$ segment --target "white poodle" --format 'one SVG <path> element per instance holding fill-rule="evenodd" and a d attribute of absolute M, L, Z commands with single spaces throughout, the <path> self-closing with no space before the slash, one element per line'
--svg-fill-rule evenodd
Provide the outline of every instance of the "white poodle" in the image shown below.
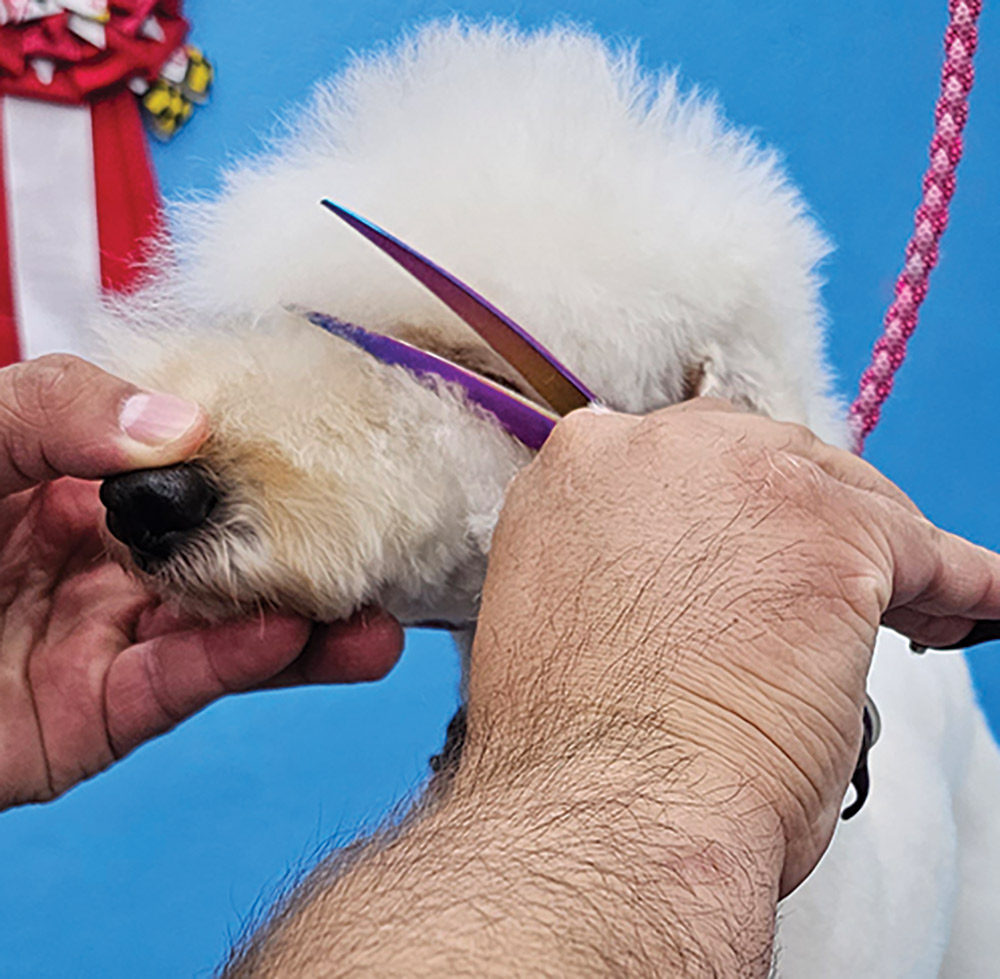
<path fill-rule="evenodd" d="M 117 371 L 204 403 L 212 418 L 213 435 L 196 465 L 137 476 L 108 490 L 109 521 L 124 556 L 165 590 L 212 615 L 267 602 L 327 620 L 374 602 L 408 623 L 434 621 L 467 631 L 474 625 L 491 532 L 508 481 L 531 453 L 456 391 L 382 364 L 288 311 L 293 304 L 403 339 L 525 391 L 520 378 L 446 308 L 317 202 L 328 196 L 373 220 L 449 269 L 527 328 L 612 408 L 641 413 L 699 393 L 728 397 L 769 415 L 807 425 L 827 441 L 845 443 L 844 411 L 831 393 L 822 351 L 824 318 L 816 269 L 828 247 L 776 157 L 725 122 L 712 102 L 679 91 L 674 75 L 645 76 L 630 51 L 614 50 L 592 35 L 566 26 L 527 35 L 503 24 L 480 28 L 453 23 L 426 27 L 396 46 L 359 59 L 317 93 L 270 152 L 231 171 L 221 195 L 182 207 L 179 234 L 150 287 L 118 306 L 100 325 Z M 869 688 L 883 716 L 883 736 L 871 755 L 872 795 L 858 818 L 843 824 L 818 870 L 781 908 L 776 969 L 782 977 L 994 977 L 1000 967 L 1000 835 L 992 820 L 1000 799 L 1000 763 L 959 655 L 913 656 L 899 636 L 882 635 Z"/>

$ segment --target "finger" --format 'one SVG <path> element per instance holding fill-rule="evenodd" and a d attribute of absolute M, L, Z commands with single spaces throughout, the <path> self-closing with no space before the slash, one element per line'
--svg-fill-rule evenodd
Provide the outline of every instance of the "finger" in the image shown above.
<path fill-rule="evenodd" d="M 967 649 L 981 644 L 1000 640 L 1000 619 L 978 620 L 969 632 L 965 633 L 960 640 L 947 644 L 943 643 L 933 644 L 934 648 L 944 650 Z"/>
<path fill-rule="evenodd" d="M 906 618 L 906 614 L 918 613 L 931 618 L 950 620 L 965 619 L 970 621 L 1000 619 L 1000 556 L 936 527 L 928 521 L 886 501 L 882 511 L 888 517 L 881 522 L 883 545 L 892 557 L 892 593 L 884 613 L 895 624 L 928 630 L 928 619 Z M 953 643 L 963 638 L 953 633 L 961 625 L 953 621 L 951 625 L 937 626 L 942 634 L 925 638 Z M 922 637 L 911 635 L 919 642 Z"/>
<path fill-rule="evenodd" d="M 367 610 L 349 620 L 315 627 L 306 647 L 295 661 L 271 680 L 267 686 L 278 687 L 312 684 L 339 684 L 377 681 L 386 676 L 398 662 L 404 646 L 404 631 L 395 619 L 383 612 L 375 610 Z"/>
<path fill-rule="evenodd" d="M 734 417 L 725 419 L 725 424 L 735 426 L 740 430 L 753 432 L 763 443 L 781 451 L 810 461 L 831 477 L 846 485 L 890 499 L 914 513 L 920 513 L 919 509 L 903 491 L 867 462 L 854 454 L 825 443 L 804 425 L 776 421 L 766 416 L 758 415 L 728 401 L 711 397 L 701 397 L 682 402 L 665 409 L 649 417 L 667 419 L 672 415 L 687 413 L 715 413 Z"/>
<path fill-rule="evenodd" d="M 0 496 L 65 475 L 94 479 L 126 470 L 170 465 L 190 456 L 207 437 L 207 420 L 198 405 L 167 395 L 144 391 L 80 359 L 63 355 L 54 355 L 0 369 Z"/>
<path fill-rule="evenodd" d="M 135 642 L 140 643 L 169 634 L 198 630 L 208 624 L 204 618 L 183 610 L 171 603 L 159 601 L 153 601 L 141 612 L 134 626 L 132 634 Z"/>
<path fill-rule="evenodd" d="M 902 490 L 865 460 L 850 452 L 830 445 L 823 441 L 805 426 L 792 423 L 777 422 L 762 416 L 746 416 L 739 423 L 759 432 L 766 443 L 785 452 L 812 462 L 831 477 L 848 486 L 878 495 L 895 502 L 914 514 L 920 514 L 920 510 Z"/>
<path fill-rule="evenodd" d="M 332 623 L 314 624 L 304 648 L 293 662 L 266 682 L 267 687 L 281 687 L 310 684 L 347 683 L 375 681 L 383 678 L 394 667 L 402 652 L 405 638 L 403 629 L 395 618 L 377 608 L 367 608 L 349 619 Z M 154 605 L 142 613 L 135 627 L 136 639 L 141 642 L 169 633 L 194 630 L 198 624 L 191 616 L 165 605 Z"/>
<path fill-rule="evenodd" d="M 945 649 L 959 642 L 969 634 L 973 626 L 973 620 L 960 616 L 936 616 L 906 608 L 901 608 L 888 611 L 881 621 L 883 625 L 909 638 L 918 646 L 927 649 Z"/>
<path fill-rule="evenodd" d="M 804 457 L 814 462 L 830 476 L 851 487 L 879 495 L 901 506 L 914 515 L 922 516 L 922 512 L 906 493 L 869 463 L 853 453 L 829 445 L 816 438 L 807 451 L 803 452 Z"/>
<path fill-rule="evenodd" d="M 255 620 L 220 624 L 161 635 L 126 649 L 112 664 L 105 684 L 105 704 L 109 742 L 119 758 L 145 740 L 164 732 L 225 694 L 249 690 L 266 683 L 295 661 L 309 639 L 310 625 L 304 618 L 266 614 Z"/>

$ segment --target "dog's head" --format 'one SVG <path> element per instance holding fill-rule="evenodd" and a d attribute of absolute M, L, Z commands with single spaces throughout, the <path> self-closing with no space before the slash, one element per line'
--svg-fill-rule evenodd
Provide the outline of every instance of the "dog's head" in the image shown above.
<path fill-rule="evenodd" d="M 401 368 L 387 369 L 291 313 L 279 313 L 262 323 L 232 322 L 233 333 L 191 334 L 138 373 L 143 382 L 202 403 L 212 421 L 212 434 L 196 459 L 169 469 L 137 472 L 107 481 L 101 489 L 112 534 L 128 546 L 130 562 L 168 591 L 212 615 L 263 602 L 324 620 L 344 616 L 366 601 L 377 602 L 408 622 L 434 618 L 461 625 L 473 618 L 488 540 L 505 485 L 530 454 L 482 413 L 470 409 L 457 392 L 420 383 Z"/>
<path fill-rule="evenodd" d="M 294 303 L 406 339 L 518 388 L 518 376 L 431 296 L 317 205 L 328 194 L 361 211 L 449 268 L 519 320 L 613 408 L 644 412 L 698 393 L 725 396 L 780 418 L 804 422 L 828 439 L 840 438 L 839 411 L 829 395 L 821 354 L 821 312 L 814 270 L 826 247 L 773 158 L 722 122 L 712 105 L 678 93 L 673 77 L 644 78 L 629 54 L 613 51 L 591 35 L 563 28 L 525 36 L 503 26 L 475 29 L 453 24 L 426 28 L 390 51 L 357 62 L 317 96 L 273 153 L 233 172 L 219 198 L 186 208 L 177 269 L 109 314 L 103 328 L 112 367 L 136 380 L 202 402 L 212 419 L 212 436 L 198 459 L 170 470 L 128 475 L 104 487 L 110 526 L 139 571 L 209 614 L 266 602 L 328 620 L 375 601 L 409 622 L 430 619 L 461 623 L 474 617 L 491 532 L 506 484 L 531 453 L 446 385 L 431 387 L 328 336 L 284 307 Z"/>

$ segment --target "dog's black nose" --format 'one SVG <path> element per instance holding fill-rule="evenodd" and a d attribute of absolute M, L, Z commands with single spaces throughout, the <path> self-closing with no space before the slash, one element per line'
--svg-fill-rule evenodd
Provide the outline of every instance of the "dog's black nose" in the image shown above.
<path fill-rule="evenodd" d="M 141 566 L 168 557 L 185 536 L 205 522 L 217 502 L 217 494 L 210 479 L 201 467 L 192 462 L 169 467 L 134 472 L 106 479 L 100 490 L 100 499 L 107 509 L 107 526 L 113 536 L 130 547 Z"/>

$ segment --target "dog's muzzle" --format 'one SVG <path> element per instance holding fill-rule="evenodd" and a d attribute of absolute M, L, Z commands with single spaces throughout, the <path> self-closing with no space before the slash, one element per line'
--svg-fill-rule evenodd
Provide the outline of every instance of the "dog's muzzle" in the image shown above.
<path fill-rule="evenodd" d="M 206 523 L 219 499 L 209 475 L 196 463 L 184 463 L 170 467 L 133 472 L 107 479 L 101 486 L 100 498 L 107 510 L 107 527 L 114 537 L 129 547 L 136 564 L 147 573 L 173 555 L 183 542 Z"/>

